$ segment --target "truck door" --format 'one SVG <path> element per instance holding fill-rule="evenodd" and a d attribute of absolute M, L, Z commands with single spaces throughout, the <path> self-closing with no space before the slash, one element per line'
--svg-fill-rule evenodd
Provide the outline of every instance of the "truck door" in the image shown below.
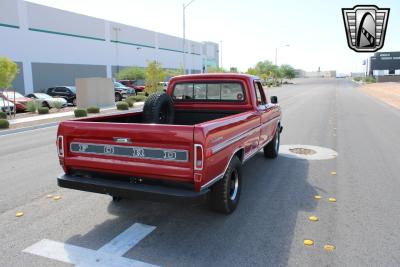
<path fill-rule="evenodd" d="M 255 81 L 254 83 L 254 87 L 256 92 L 258 107 L 260 114 L 261 120 L 260 118 L 261 126 L 259 144 L 260 147 L 264 146 L 268 140 L 272 138 L 273 124 L 269 122 L 272 117 L 272 112 L 273 112 L 270 106 L 268 105 L 264 90 L 260 81 Z"/>

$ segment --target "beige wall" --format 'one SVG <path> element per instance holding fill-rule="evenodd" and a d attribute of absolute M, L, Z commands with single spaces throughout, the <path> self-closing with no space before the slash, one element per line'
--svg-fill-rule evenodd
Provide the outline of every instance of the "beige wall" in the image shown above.
<path fill-rule="evenodd" d="M 86 108 L 90 106 L 107 107 L 115 107 L 115 97 L 114 86 L 112 80 L 107 78 L 96 78 L 82 78 L 76 80 L 77 100 L 77 107 L 82 108 Z"/>

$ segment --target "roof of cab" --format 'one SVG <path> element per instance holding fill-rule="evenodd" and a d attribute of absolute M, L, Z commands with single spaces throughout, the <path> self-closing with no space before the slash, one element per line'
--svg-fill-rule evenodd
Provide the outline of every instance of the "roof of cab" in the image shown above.
<path fill-rule="evenodd" d="M 195 74 L 183 75 L 175 76 L 171 78 L 171 81 L 194 79 L 196 80 L 201 79 L 206 79 L 225 78 L 237 78 L 242 79 L 255 80 L 260 79 L 256 76 L 247 74 L 233 73 L 204 73 L 200 74 Z"/>

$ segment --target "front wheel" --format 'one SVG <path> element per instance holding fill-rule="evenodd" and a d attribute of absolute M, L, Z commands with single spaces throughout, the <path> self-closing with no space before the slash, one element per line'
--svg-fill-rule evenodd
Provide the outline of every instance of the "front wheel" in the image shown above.
<path fill-rule="evenodd" d="M 228 214 L 232 213 L 236 208 L 239 202 L 242 184 L 242 164 L 238 157 L 234 156 L 231 161 L 224 175 L 223 179 L 218 182 L 211 188 L 210 201 L 209 203 L 211 208 L 216 211 L 221 213 Z"/>
<path fill-rule="evenodd" d="M 264 156 L 268 158 L 275 158 L 278 156 L 280 143 L 280 126 L 278 125 L 276 129 L 275 135 L 273 139 L 264 147 Z"/>

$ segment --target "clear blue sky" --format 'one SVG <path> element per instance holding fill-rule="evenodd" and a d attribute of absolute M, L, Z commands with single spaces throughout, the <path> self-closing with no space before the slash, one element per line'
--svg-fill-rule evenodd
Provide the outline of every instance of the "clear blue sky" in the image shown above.
<path fill-rule="evenodd" d="M 187 17 L 186 30 L 187 38 L 197 41 L 213 41 L 219 43 L 222 39 L 223 63 L 224 68 L 237 67 L 243 71 L 252 66 L 258 61 L 266 59 L 274 61 L 275 47 L 290 44 L 288 48 L 280 48 L 278 56 L 278 64 L 287 63 L 297 68 L 308 70 L 317 70 L 319 66 L 323 70 L 337 70 L 341 72 L 360 71 L 364 68 L 361 63 L 369 54 L 354 52 L 348 48 L 342 19 L 341 8 L 352 7 L 357 4 L 374 4 L 380 7 L 387 7 L 391 8 L 385 46 L 381 51 L 400 51 L 400 0 L 369 1 L 361 2 L 349 0 L 345 1 L 311 0 L 304 1 L 288 0 L 273 1 L 267 0 L 195 0 L 187 9 Z M 77 0 L 28 0 L 33 2 L 88 15 L 161 32 L 177 36 L 182 36 L 182 5 L 183 1 L 179 0 Z"/>

